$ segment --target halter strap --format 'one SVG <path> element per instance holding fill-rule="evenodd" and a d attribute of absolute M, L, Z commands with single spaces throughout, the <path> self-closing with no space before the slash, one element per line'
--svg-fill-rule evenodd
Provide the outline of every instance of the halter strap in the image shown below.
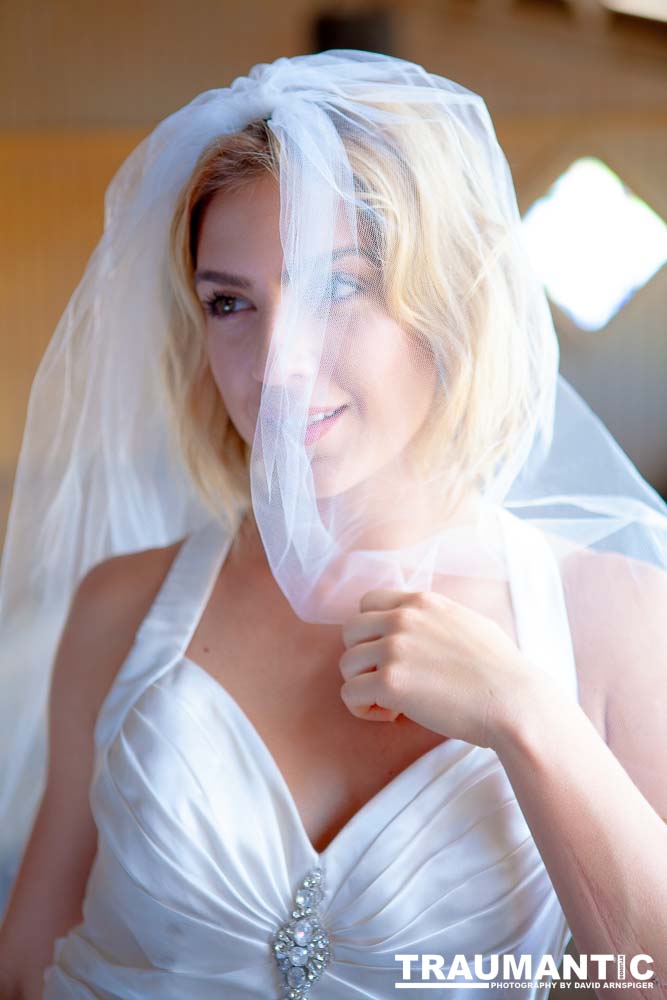
<path fill-rule="evenodd" d="M 500 511 L 505 540 L 505 549 L 519 644 L 523 652 L 532 659 L 537 667 L 546 671 L 557 679 L 578 699 L 578 684 L 574 651 L 562 580 L 557 557 L 543 533 L 533 525 L 515 515 L 505 507 Z"/>
<path fill-rule="evenodd" d="M 148 686 L 170 669 L 184 654 L 208 601 L 233 537 L 218 521 L 212 520 L 185 537 L 147 614 L 141 622 L 128 655 L 119 669 L 101 707 L 95 726 L 95 742 L 98 752 L 113 740 L 128 709 Z"/>
<path fill-rule="evenodd" d="M 98 751 L 113 739 L 129 707 L 149 685 L 160 677 L 182 658 L 207 604 L 233 537 L 218 521 L 212 520 L 185 538 L 147 614 L 139 627 L 129 653 L 119 670 L 100 710 L 95 728 L 95 741 Z M 512 599 L 519 643 L 525 654 L 534 658 L 536 666 L 549 672 L 577 697 L 577 676 L 568 617 L 557 559 L 547 541 L 537 529 L 503 508 L 501 514 Z"/>

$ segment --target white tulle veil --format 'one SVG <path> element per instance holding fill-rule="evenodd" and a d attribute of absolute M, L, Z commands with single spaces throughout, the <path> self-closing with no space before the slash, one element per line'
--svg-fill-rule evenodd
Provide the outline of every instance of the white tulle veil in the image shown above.
<path fill-rule="evenodd" d="M 372 586 L 433 589 L 441 573 L 504 577 L 508 572 L 495 533 L 494 511 L 503 508 L 545 533 L 560 561 L 583 551 L 611 555 L 620 585 L 631 588 L 636 607 L 645 599 L 646 567 L 662 571 L 667 563 L 667 508 L 558 369 L 558 345 L 545 296 L 526 255 L 511 175 L 482 98 L 405 60 L 345 49 L 258 65 L 227 88 L 206 91 L 160 123 L 126 160 L 108 187 L 103 234 L 51 340 L 32 387 L 5 542 L 0 581 L 0 856 L 7 879 L 17 866 L 45 780 L 47 698 L 56 645 L 77 585 L 90 568 L 111 555 L 167 545 L 217 516 L 230 530 L 250 503 L 274 575 L 297 615 L 306 621 L 340 623 L 357 609 L 359 597 Z M 236 492 L 219 500 L 202 490 L 184 446 L 183 421 L 192 420 L 184 377 L 202 327 L 174 285 L 172 251 L 175 213 L 195 169 L 215 141 L 249 128 L 269 138 L 279 190 L 284 292 L 268 352 L 251 447 L 238 453 Z M 372 418 L 368 393 L 380 403 L 385 344 L 405 367 L 405 396 L 390 399 L 391 421 Z M 256 348 L 227 325 L 227 356 L 242 368 Z M 311 410 L 331 408 L 333 416 L 315 419 Z"/>

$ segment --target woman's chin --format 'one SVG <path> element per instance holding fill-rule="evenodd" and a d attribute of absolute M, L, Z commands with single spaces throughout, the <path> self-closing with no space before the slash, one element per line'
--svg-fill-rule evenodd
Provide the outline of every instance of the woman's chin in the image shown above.
<path fill-rule="evenodd" d="M 341 494 L 345 491 L 346 487 L 341 484 L 340 476 L 336 475 L 334 471 L 328 472 L 319 472 L 314 469 L 313 473 L 314 496 L 316 500 L 326 500 L 333 499 Z"/>
<path fill-rule="evenodd" d="M 360 476 L 358 470 L 341 468 L 341 463 L 332 456 L 320 457 L 314 455 L 311 459 L 311 466 L 313 477 L 313 484 L 315 499 L 320 500 L 332 499 L 345 493 L 364 480 L 365 476 Z"/>

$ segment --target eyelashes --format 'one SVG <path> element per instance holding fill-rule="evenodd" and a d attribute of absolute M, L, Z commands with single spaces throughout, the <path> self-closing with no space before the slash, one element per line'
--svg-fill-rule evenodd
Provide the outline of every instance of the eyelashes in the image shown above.
<path fill-rule="evenodd" d="M 358 279 L 350 275 L 344 274 L 333 274 L 330 287 L 332 301 L 337 302 L 346 300 L 362 290 L 362 285 Z M 333 290 L 347 287 L 348 291 L 343 294 L 336 296 Z"/>
<path fill-rule="evenodd" d="M 202 304 L 207 315 L 214 319 L 223 319 L 255 308 L 249 301 L 239 296 L 226 293 L 215 292 L 205 299 Z M 330 301 L 334 305 L 345 302 L 366 290 L 364 283 L 351 274 L 338 273 L 332 275 L 328 288 Z"/>
<path fill-rule="evenodd" d="M 239 310 L 232 307 L 240 301 L 250 307 L 250 303 L 238 296 L 218 293 L 215 293 L 205 300 L 203 304 L 207 314 L 213 318 L 223 318 L 227 316 L 236 314 Z"/>

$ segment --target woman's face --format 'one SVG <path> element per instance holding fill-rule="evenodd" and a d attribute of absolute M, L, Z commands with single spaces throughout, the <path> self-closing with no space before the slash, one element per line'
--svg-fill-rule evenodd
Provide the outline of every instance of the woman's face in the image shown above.
<path fill-rule="evenodd" d="M 287 366 L 268 379 L 265 371 L 269 349 L 290 292 L 282 276 L 283 256 L 279 230 L 279 186 L 269 175 L 234 192 L 219 191 L 209 202 L 200 226 L 195 279 L 197 294 L 205 310 L 207 348 L 212 371 L 230 418 L 245 442 L 252 444 L 262 394 L 301 383 L 309 386 L 309 417 L 304 442 L 313 472 L 317 497 L 334 496 L 368 479 L 374 473 L 399 461 L 430 410 L 436 386 L 436 369 L 423 348 L 389 317 L 379 303 L 380 276 L 371 259 L 353 249 L 343 230 L 335 239 L 331 304 L 323 350 L 315 357 L 306 350 L 293 351 Z M 317 414 L 333 412 L 333 416 L 317 419 Z"/>

